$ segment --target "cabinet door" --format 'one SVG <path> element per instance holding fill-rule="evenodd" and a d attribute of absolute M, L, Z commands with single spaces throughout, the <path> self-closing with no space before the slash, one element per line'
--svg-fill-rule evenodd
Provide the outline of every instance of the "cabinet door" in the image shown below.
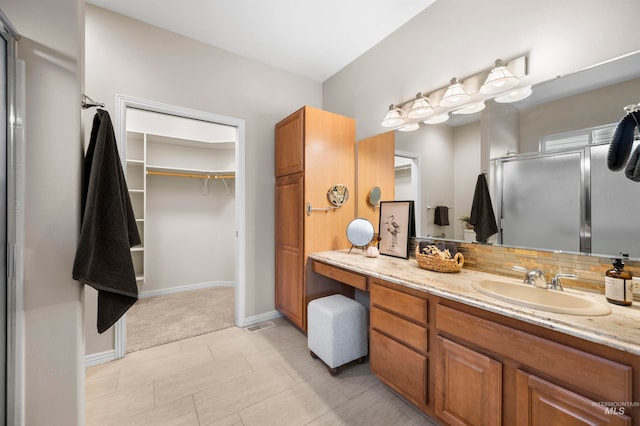
<path fill-rule="evenodd" d="M 304 171 L 304 109 L 301 109 L 276 124 L 275 135 L 275 173 L 277 177 L 288 175 Z"/>
<path fill-rule="evenodd" d="M 303 224 L 303 174 L 292 175 L 276 179 L 276 229 L 275 300 L 276 308 L 286 316 L 300 328 L 304 328 L 304 297 Z"/>
<path fill-rule="evenodd" d="M 426 387 L 427 383 L 427 358 L 375 330 L 371 330 L 370 339 L 370 365 L 372 372 L 381 378 L 398 392 L 409 399 L 424 405 L 427 397 Z"/>
<path fill-rule="evenodd" d="M 516 379 L 517 421 L 518 425 L 544 426 L 549 425 L 577 426 L 596 425 L 631 425 L 631 419 L 624 415 L 624 407 L 614 406 L 606 407 L 604 403 L 600 404 L 557 385 L 548 382 L 518 369 Z"/>
<path fill-rule="evenodd" d="M 437 366 L 435 407 L 437 415 L 451 425 L 501 425 L 502 399 L 502 364 L 482 354 L 438 336 L 437 343 Z"/>

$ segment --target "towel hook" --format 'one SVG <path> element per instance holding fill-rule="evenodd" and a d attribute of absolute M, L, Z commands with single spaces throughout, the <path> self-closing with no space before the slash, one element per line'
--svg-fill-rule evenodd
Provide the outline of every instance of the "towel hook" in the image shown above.
<path fill-rule="evenodd" d="M 105 106 L 104 103 L 97 102 L 88 96 L 84 94 L 82 94 L 81 102 L 81 106 L 83 109 L 87 109 L 93 107 L 99 107 L 103 108 Z"/>

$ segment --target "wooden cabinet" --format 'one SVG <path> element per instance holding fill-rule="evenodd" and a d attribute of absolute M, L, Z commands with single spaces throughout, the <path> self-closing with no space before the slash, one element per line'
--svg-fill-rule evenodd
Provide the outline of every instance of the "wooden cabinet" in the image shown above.
<path fill-rule="evenodd" d="M 370 299 L 370 368 L 383 382 L 426 414 L 436 418 L 441 425 L 622 425 L 640 424 L 640 361 L 639 356 L 563 333 L 454 301 L 404 285 L 384 280 L 366 273 L 356 259 L 353 266 L 336 258 L 329 264 L 314 258 L 314 271 L 342 282 L 358 285 L 366 276 Z"/>
<path fill-rule="evenodd" d="M 427 324 L 428 320 L 426 296 L 409 293 L 400 288 L 373 278 L 370 283 L 370 299 L 371 303 L 370 318 L 370 369 L 389 386 L 422 409 L 426 409 L 428 402 L 428 356 L 429 352 Z"/>
<path fill-rule="evenodd" d="M 325 111 L 305 106 L 278 123 L 275 130 L 276 216 L 276 264 L 275 301 L 277 309 L 299 328 L 306 330 L 306 305 L 314 296 L 315 289 L 309 292 L 307 270 L 312 268 L 307 263 L 308 254 L 312 252 L 350 248 L 346 235 L 346 227 L 355 216 L 355 120 Z M 345 185 L 352 196 L 339 208 L 331 208 L 327 195 L 328 189 L 337 184 Z"/>
<path fill-rule="evenodd" d="M 303 290 L 304 276 L 303 231 L 303 217 L 299 212 L 300 206 L 303 202 L 303 175 L 299 173 L 294 175 L 278 178 L 276 186 L 276 231 L 276 241 L 277 251 L 275 268 L 276 276 L 276 291 L 275 298 L 277 308 L 292 321 L 302 327 L 304 315 L 304 294 Z"/>
<path fill-rule="evenodd" d="M 494 424 L 541 425 L 621 425 L 632 424 L 622 411 L 606 410 L 606 403 L 633 402 L 632 381 L 632 367 L 492 321 L 446 306 L 438 305 L 436 310 L 437 348 L 438 369 L 437 374 L 436 414 L 449 424 L 489 425 Z"/>
<path fill-rule="evenodd" d="M 598 402 L 591 400 L 557 385 L 544 380 L 532 374 L 518 370 L 516 376 L 517 425 L 526 426 L 539 426 L 554 425 L 573 426 L 596 425 L 631 425 L 631 418 L 624 415 L 626 407 L 613 404 L 607 406 L 605 402 Z"/>
<path fill-rule="evenodd" d="M 437 342 L 438 363 L 437 367 L 435 407 L 438 416 L 453 425 L 481 425 L 486 426 L 502 424 L 502 364 L 487 356 L 446 339 L 438 337 Z"/>
<path fill-rule="evenodd" d="M 367 279 L 365 276 L 339 268 L 319 262 L 313 262 L 313 271 L 320 274 L 363 291 L 367 291 Z"/>

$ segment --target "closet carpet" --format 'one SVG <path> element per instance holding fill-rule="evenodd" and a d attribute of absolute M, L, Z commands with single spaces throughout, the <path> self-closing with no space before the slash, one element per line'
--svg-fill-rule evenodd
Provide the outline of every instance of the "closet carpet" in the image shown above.
<path fill-rule="evenodd" d="M 196 336 L 227 328 L 234 325 L 234 304 L 235 288 L 219 286 L 205 289 L 182 292 L 173 294 L 140 299 L 127 311 L 127 329 L 126 352 L 129 353 Z"/>

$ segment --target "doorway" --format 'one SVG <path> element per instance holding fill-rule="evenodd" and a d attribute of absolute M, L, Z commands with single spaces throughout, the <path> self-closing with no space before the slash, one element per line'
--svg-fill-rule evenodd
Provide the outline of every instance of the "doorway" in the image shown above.
<path fill-rule="evenodd" d="M 395 201 L 414 200 L 416 219 L 415 217 L 416 235 L 422 235 L 421 231 L 420 208 L 420 173 L 419 158 L 418 154 L 404 151 L 396 151 L 394 159 L 395 197 Z"/>
<path fill-rule="evenodd" d="M 160 115 L 170 121 L 175 121 L 196 127 L 209 126 L 233 135 L 232 142 L 233 170 L 225 170 L 221 165 L 219 177 L 217 171 L 204 172 L 204 168 L 193 164 L 187 172 L 179 167 L 150 167 L 146 155 L 152 153 L 148 149 L 146 132 L 140 133 L 143 137 L 140 151 L 132 155 L 122 154 L 123 166 L 135 173 L 136 167 L 141 172 L 137 192 L 133 193 L 132 203 L 141 214 L 138 221 L 141 234 L 150 236 L 151 227 L 167 229 L 166 223 L 153 223 L 145 217 L 147 205 L 147 181 L 145 175 L 154 174 L 154 180 L 169 176 L 174 181 L 173 188 L 182 185 L 186 182 L 175 175 L 202 175 L 203 179 L 195 179 L 202 182 L 201 194 L 209 193 L 213 185 L 225 185 L 226 197 L 233 197 L 234 207 L 234 223 L 227 223 L 226 227 L 231 230 L 233 240 L 234 269 L 233 274 L 235 290 L 233 318 L 237 326 L 243 326 L 245 322 L 245 269 L 244 246 L 245 227 L 244 214 L 244 120 L 159 103 L 151 101 L 118 95 L 116 101 L 116 133 L 120 153 L 126 153 L 128 148 L 134 151 L 139 148 L 125 146 L 132 131 L 128 121 L 140 114 L 151 117 Z M 163 136 L 154 135 L 148 139 L 154 148 L 153 156 L 163 155 L 167 158 L 175 159 L 175 149 L 203 151 L 196 141 L 192 142 L 179 141 L 164 134 Z M 144 246 L 131 252 L 136 269 L 140 288 L 149 275 L 147 250 Z M 126 352 L 126 315 L 115 326 L 115 358 L 123 358 Z M 163 295 L 166 291 L 161 288 L 154 290 L 154 294 Z M 191 155 L 191 161 L 201 161 L 200 155 Z M 159 188 L 157 181 L 148 188 Z M 227 181 L 232 178 L 232 187 Z"/>

